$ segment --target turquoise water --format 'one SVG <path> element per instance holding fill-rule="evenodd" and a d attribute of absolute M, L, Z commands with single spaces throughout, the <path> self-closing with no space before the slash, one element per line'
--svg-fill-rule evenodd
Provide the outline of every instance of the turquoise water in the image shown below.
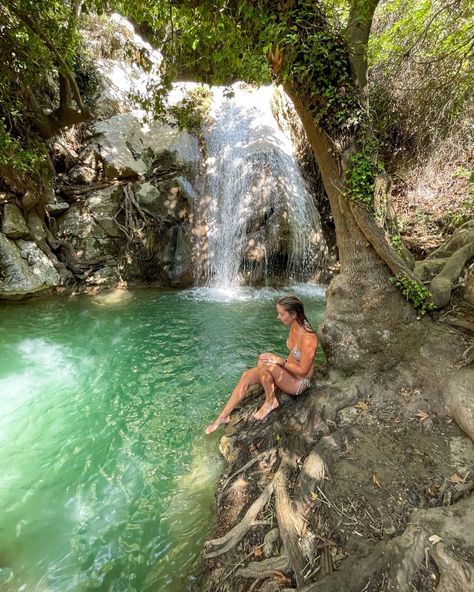
<path fill-rule="evenodd" d="M 86 590 L 183 592 L 195 569 L 202 543 L 212 523 L 214 485 L 223 467 L 217 450 L 218 434 L 206 438 L 202 429 L 213 419 L 243 369 L 253 364 L 260 351 L 269 350 L 283 353 L 287 330 L 276 320 L 275 301 L 283 293 L 272 290 L 244 290 L 229 292 L 200 289 L 186 291 L 124 290 L 96 296 L 62 297 L 0 306 L 0 589 L 9 592 L 77 592 Z M 323 290 L 304 285 L 296 289 L 304 298 L 309 318 L 317 324 L 324 310 Z"/>

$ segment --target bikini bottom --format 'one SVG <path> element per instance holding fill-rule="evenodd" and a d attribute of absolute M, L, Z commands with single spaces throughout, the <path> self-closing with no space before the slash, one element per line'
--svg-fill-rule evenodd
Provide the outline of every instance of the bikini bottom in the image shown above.
<path fill-rule="evenodd" d="M 301 394 L 308 389 L 311 383 L 309 378 L 305 377 L 300 380 L 296 393 L 296 395 L 300 395 Z"/>

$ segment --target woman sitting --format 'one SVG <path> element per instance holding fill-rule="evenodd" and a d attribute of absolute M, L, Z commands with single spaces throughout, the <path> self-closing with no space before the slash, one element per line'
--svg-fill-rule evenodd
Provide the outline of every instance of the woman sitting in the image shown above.
<path fill-rule="evenodd" d="M 224 408 L 215 421 L 206 428 L 206 435 L 214 432 L 220 425 L 229 423 L 231 411 L 244 399 L 249 386 L 255 384 L 261 384 L 265 392 L 265 401 L 258 411 L 254 415 L 255 420 L 262 420 L 272 411 L 276 409 L 279 405 L 275 395 L 275 386 L 288 394 L 297 396 L 305 391 L 310 385 L 310 380 L 314 371 L 314 360 L 317 348 L 317 336 L 305 315 L 302 301 L 294 295 L 288 295 L 279 299 L 276 306 L 279 320 L 285 325 L 290 327 L 287 345 L 289 353 L 286 359 L 271 353 L 262 353 L 258 359 L 257 367 L 244 371 Z"/>

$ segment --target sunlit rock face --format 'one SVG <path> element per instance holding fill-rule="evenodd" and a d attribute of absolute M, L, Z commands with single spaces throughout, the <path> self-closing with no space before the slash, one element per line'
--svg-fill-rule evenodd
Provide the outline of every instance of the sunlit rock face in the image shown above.
<path fill-rule="evenodd" d="M 59 285 L 60 281 L 59 275 L 51 262 L 34 242 L 21 240 L 14 241 L 7 238 L 0 232 L 0 298 L 9 299 L 15 299 L 28 294 L 32 294 L 44 291 Z"/>
<path fill-rule="evenodd" d="M 199 135 L 178 128 L 170 116 L 167 122 L 157 121 L 142 108 L 138 98 L 150 96 L 150 89 L 159 81 L 161 55 L 135 33 L 131 24 L 114 14 L 107 23 L 90 24 L 85 31 L 87 44 L 95 57 L 101 80 L 95 97 L 97 118 L 83 134 L 84 141 L 73 164 L 64 174 L 67 187 L 86 188 L 77 202 L 59 216 L 55 232 L 73 245 L 76 255 L 86 261 L 109 256 L 106 273 L 89 276 L 89 283 L 98 277 L 101 285 L 118 278 L 175 285 L 209 285 L 220 287 L 318 279 L 326 266 L 327 249 L 313 197 L 300 171 L 288 132 L 282 129 L 274 113 L 278 103 L 286 100 L 280 92 L 271 87 L 256 89 L 239 83 L 230 89 L 210 88 L 213 95 Z M 196 84 L 177 84 L 170 95 L 169 104 L 178 104 Z M 279 92 L 279 101 L 274 101 L 275 92 Z"/>

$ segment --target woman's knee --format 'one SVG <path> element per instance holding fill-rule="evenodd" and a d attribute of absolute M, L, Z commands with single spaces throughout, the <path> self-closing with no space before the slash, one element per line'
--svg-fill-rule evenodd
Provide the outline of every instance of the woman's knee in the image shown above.
<path fill-rule="evenodd" d="M 265 382 L 271 382 L 273 381 L 273 377 L 269 369 L 269 365 L 265 365 L 265 367 L 259 367 L 259 377 L 262 384 Z"/>
<path fill-rule="evenodd" d="M 241 382 L 244 382 L 250 384 L 252 383 L 254 378 L 255 378 L 255 368 L 251 368 L 246 370 L 242 372 L 240 379 Z"/>

